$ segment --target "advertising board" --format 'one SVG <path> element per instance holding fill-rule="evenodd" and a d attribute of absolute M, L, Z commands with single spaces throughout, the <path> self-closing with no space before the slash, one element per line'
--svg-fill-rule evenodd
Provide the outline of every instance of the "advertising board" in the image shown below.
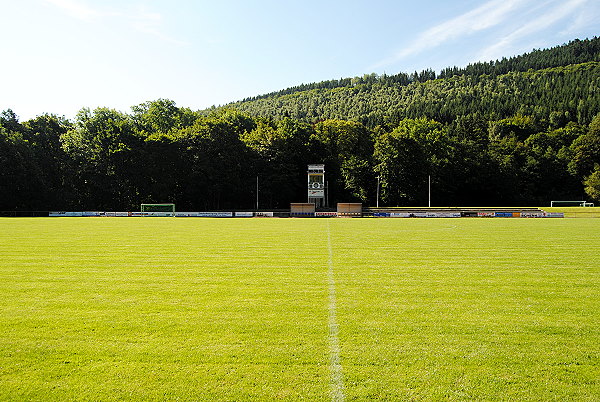
<path fill-rule="evenodd" d="M 478 218 L 479 217 L 495 217 L 495 212 L 481 211 L 477 213 Z"/>
<path fill-rule="evenodd" d="M 511 212 L 495 212 L 495 217 L 513 217 L 513 213 Z"/>
<path fill-rule="evenodd" d="M 234 216 L 233 212 L 176 212 L 175 215 L 177 217 L 213 217 L 217 218 L 232 217 Z"/>
<path fill-rule="evenodd" d="M 255 212 L 254 216 L 257 217 L 273 217 L 274 215 L 274 213 L 272 212 Z"/>
<path fill-rule="evenodd" d="M 526 218 L 540 218 L 544 217 L 544 214 L 541 212 L 522 212 L 521 215 L 521 217 Z"/>
<path fill-rule="evenodd" d="M 253 217 L 253 212 L 235 212 L 235 217 Z"/>
<path fill-rule="evenodd" d="M 81 217 L 83 216 L 83 212 L 78 212 L 72 211 L 70 212 L 65 212 L 65 215 L 63 216 L 76 217 Z"/>
<path fill-rule="evenodd" d="M 315 212 L 315 216 L 318 217 L 337 217 L 337 212 Z"/>
<path fill-rule="evenodd" d="M 200 217 L 213 217 L 222 218 L 229 217 L 233 217 L 233 212 L 199 212 L 198 215 Z"/>
<path fill-rule="evenodd" d="M 386 212 L 374 212 L 373 215 L 375 217 L 390 217 L 390 213 Z"/>
<path fill-rule="evenodd" d="M 49 217 L 62 217 L 66 216 L 66 212 L 62 211 L 50 211 L 49 213 Z"/>

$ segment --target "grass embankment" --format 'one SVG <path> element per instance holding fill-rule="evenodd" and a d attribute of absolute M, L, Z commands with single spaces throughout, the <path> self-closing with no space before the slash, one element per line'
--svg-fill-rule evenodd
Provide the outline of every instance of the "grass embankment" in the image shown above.
<path fill-rule="evenodd" d="M 542 207 L 541 209 L 547 212 L 560 212 L 564 213 L 566 218 L 600 218 L 600 207 L 558 207 L 554 208 L 550 207 Z"/>
<path fill-rule="evenodd" d="M 344 392 L 347 399 L 473 399 L 592 400 L 600 394 L 600 221 L 593 219 L 315 219 L 85 218 L 14 219 L 0 219 L 0 395 L 0 399 L 62 400 L 67 399 L 214 399 L 219 400 L 330 399 L 330 267 L 335 279 L 335 301 Z M 328 230 L 331 238 L 331 261 L 327 239 Z"/>

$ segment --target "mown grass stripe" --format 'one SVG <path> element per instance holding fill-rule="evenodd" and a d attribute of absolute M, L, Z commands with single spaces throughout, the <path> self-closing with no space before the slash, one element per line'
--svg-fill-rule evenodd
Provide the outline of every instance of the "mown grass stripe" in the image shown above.
<path fill-rule="evenodd" d="M 330 222 L 327 220 L 327 235 L 328 257 L 328 278 L 329 316 L 328 324 L 329 330 L 330 356 L 331 386 L 331 397 L 332 401 L 342 401 L 345 399 L 342 367 L 340 358 L 339 331 L 337 320 L 336 307 L 337 309 L 336 293 L 333 258 L 332 244 L 331 239 Z"/>

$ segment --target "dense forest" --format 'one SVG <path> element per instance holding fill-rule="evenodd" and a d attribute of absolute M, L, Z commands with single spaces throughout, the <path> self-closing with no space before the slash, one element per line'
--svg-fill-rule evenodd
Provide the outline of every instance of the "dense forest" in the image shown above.
<path fill-rule="evenodd" d="M 427 205 L 427 176 L 432 179 L 432 206 L 546 206 L 550 200 L 600 200 L 600 39 L 593 38 L 494 62 L 445 69 L 438 74 L 428 69 L 420 73 L 378 76 L 374 74 L 299 86 L 204 111 L 193 111 L 164 99 L 146 102 L 125 113 L 108 108 L 82 109 L 73 121 L 53 115 L 42 115 L 22 123 L 11 109 L 0 112 L 0 210 L 137 210 L 142 202 L 175 202 L 178 210 L 254 209 L 258 176 L 259 209 L 287 208 L 290 202 L 305 201 L 306 169 L 308 163 L 325 163 L 330 202 L 359 201 L 374 206 L 378 181 L 381 185 L 380 205 L 397 206 Z"/>

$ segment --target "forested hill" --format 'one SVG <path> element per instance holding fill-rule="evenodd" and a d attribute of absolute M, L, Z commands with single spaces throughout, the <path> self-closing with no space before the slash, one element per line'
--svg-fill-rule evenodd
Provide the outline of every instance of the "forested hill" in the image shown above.
<path fill-rule="evenodd" d="M 290 202 L 306 201 L 306 168 L 309 163 L 325 163 L 329 203 L 359 201 L 367 205 L 398 206 L 422 206 L 428 203 L 427 182 L 431 176 L 432 206 L 544 206 L 552 200 L 586 200 L 600 203 L 600 71 L 599 40 L 594 38 L 491 63 L 477 63 L 466 67 L 445 69 L 438 76 L 432 71 L 379 77 L 374 75 L 311 84 L 209 110 L 194 111 L 163 98 L 133 106 L 129 114 L 106 107 L 81 110 L 73 121 L 47 114 L 22 123 L 11 109 L 0 112 L 0 210 L 138 210 L 140 203 L 174 202 L 180 211 L 255 209 L 258 192 L 259 209 L 289 208 Z"/>
<path fill-rule="evenodd" d="M 362 77 L 348 78 L 303 85 L 227 105 L 255 116 L 279 118 L 286 117 L 313 122 L 325 119 L 339 119 L 359 121 L 369 127 L 381 126 L 394 127 L 404 118 L 428 117 L 440 122 L 450 122 L 459 116 L 472 115 L 491 120 L 504 118 L 519 114 L 532 116 L 539 120 L 558 119 L 588 124 L 600 107 L 600 38 L 575 40 L 565 45 L 492 62 L 472 64 L 464 68 L 454 67 L 445 69 L 438 75 L 430 70 L 410 74 L 382 75 L 369 74 Z"/>
<path fill-rule="evenodd" d="M 571 65 L 594 61 L 600 61 L 600 42 L 598 38 L 581 40 L 577 39 L 564 45 L 542 50 L 537 50 L 521 55 L 494 61 L 473 63 L 464 68 L 456 67 L 449 67 L 441 71 L 438 75 L 430 69 L 410 74 L 404 73 L 393 75 L 377 76 L 373 74 L 352 78 L 342 78 L 338 80 L 329 80 L 315 83 L 305 84 L 262 95 L 251 97 L 243 100 L 242 103 L 315 89 L 329 89 L 354 86 L 359 83 L 373 83 L 378 81 L 390 84 L 397 83 L 406 85 L 412 82 L 421 82 L 438 78 L 447 78 L 457 75 L 479 76 L 484 74 L 493 76 L 505 74 L 509 72 L 519 72 Z"/>

